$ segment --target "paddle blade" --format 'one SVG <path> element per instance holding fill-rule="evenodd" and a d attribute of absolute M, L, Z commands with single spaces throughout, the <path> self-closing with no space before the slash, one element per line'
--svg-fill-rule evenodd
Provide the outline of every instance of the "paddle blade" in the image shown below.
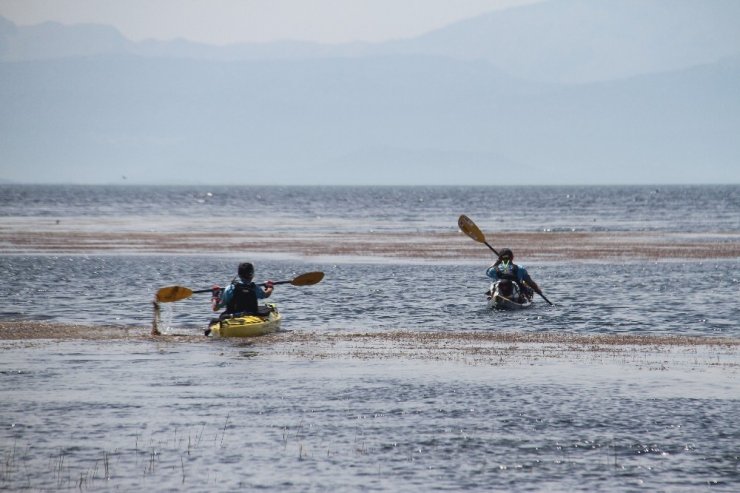
<path fill-rule="evenodd" d="M 465 215 L 461 215 L 458 221 L 458 225 L 461 231 L 471 238 L 480 243 L 486 243 L 485 236 L 473 221 Z"/>
<path fill-rule="evenodd" d="M 156 294 L 156 301 L 161 302 L 173 302 L 181 300 L 189 297 L 193 294 L 192 290 L 186 287 L 178 286 L 170 286 L 159 289 Z"/>
<path fill-rule="evenodd" d="M 310 272 L 300 275 L 293 279 L 290 283 L 295 286 L 303 286 L 316 284 L 320 282 L 324 277 L 324 273 L 319 271 L 317 272 Z"/>

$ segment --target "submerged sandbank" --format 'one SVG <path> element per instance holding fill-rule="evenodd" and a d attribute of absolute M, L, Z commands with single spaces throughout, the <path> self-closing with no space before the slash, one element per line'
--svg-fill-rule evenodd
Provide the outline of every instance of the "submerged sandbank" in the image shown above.
<path fill-rule="evenodd" d="M 734 371 L 740 370 L 740 339 L 728 338 L 628 334 L 578 334 L 563 332 L 492 332 L 470 331 L 427 332 L 401 330 L 389 332 L 310 332 L 282 331 L 262 337 L 242 339 L 222 339 L 206 338 L 200 332 L 167 330 L 160 336 L 152 336 L 148 327 L 91 326 L 50 322 L 18 321 L 5 321 L 0 324 L 0 347 L 7 349 L 19 342 L 38 343 L 69 340 L 90 341 L 150 342 L 158 344 L 212 343 L 218 351 L 228 347 L 241 348 L 247 346 L 262 356 L 306 360 L 340 359 L 381 360 L 421 360 L 459 362 L 475 365 L 503 365 L 551 361 L 572 362 L 603 360 L 627 364 L 637 363 L 656 369 L 665 369 L 670 366 L 712 367 Z"/>
<path fill-rule="evenodd" d="M 186 254 L 228 255 L 247 251 L 294 257 L 362 257 L 396 259 L 405 261 L 414 259 L 448 261 L 489 259 L 491 255 L 487 248 L 458 232 L 353 232 L 329 233 L 272 231 L 264 233 L 231 231 L 226 235 L 207 232 L 122 230 L 118 232 L 89 231 L 82 228 L 68 227 L 56 229 L 48 226 L 39 230 L 22 227 L 0 228 L 0 255 L 33 254 Z M 666 232 L 543 232 L 497 232 L 490 241 L 499 247 L 507 246 L 515 250 L 518 257 L 533 261 L 564 260 L 683 259 L 687 258 L 720 259 L 740 258 L 740 233 L 694 234 Z"/>

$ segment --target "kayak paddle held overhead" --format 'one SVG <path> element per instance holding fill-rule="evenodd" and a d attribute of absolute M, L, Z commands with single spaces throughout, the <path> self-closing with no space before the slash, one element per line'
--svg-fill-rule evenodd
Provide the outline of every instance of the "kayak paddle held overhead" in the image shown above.
<path fill-rule="evenodd" d="M 174 302 L 188 298 L 194 294 L 201 293 L 211 293 L 214 289 L 193 290 L 189 288 L 181 286 L 169 286 L 158 289 L 155 298 L 157 302 L 165 303 Z M 285 284 L 290 284 L 296 286 L 305 286 L 319 283 L 325 277 L 323 272 L 318 271 L 316 272 L 310 272 L 302 274 L 290 280 L 280 281 L 274 281 L 272 285 Z"/>
<path fill-rule="evenodd" d="M 474 240 L 478 242 L 486 245 L 494 254 L 499 255 L 497 251 L 487 242 L 485 237 L 481 230 L 478 227 L 470 218 L 463 214 L 459 217 L 458 224 L 461 231 Z"/>

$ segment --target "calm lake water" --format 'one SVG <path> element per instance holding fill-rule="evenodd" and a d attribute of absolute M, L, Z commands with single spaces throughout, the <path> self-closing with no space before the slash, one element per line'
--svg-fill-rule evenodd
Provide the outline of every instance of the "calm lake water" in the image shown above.
<path fill-rule="evenodd" d="M 504 357 L 497 363 L 467 363 L 435 354 L 419 359 L 383 355 L 362 358 L 347 346 L 326 357 L 307 358 L 289 351 L 291 338 L 304 333 L 330 334 L 407 332 L 623 334 L 629 336 L 696 336 L 707 339 L 740 338 L 740 259 L 698 259 L 669 261 L 535 262 L 521 260 L 555 306 L 550 308 L 540 299 L 527 311 L 511 313 L 485 311 L 486 265 L 466 259 L 455 261 L 282 258 L 266 252 L 244 252 L 247 258 L 196 252 L 190 255 L 0 255 L 0 322 L 28 321 L 117 327 L 123 333 L 151 327 L 153 294 L 159 287 L 176 284 L 198 289 L 229 283 L 240 260 L 255 259 L 258 279 L 284 280 L 306 271 L 324 270 L 326 279 L 311 287 L 278 286 L 273 296 L 284 316 L 283 331 L 265 342 L 216 340 L 200 336 L 211 313 L 208 293 L 163 306 L 163 338 L 123 337 L 112 340 L 0 340 L 0 488 L 9 490 L 288 491 L 739 491 L 740 479 L 740 360 L 736 346 L 721 350 L 700 346 L 599 350 L 582 343 L 563 348 L 562 357 Z M 301 229 L 318 234 L 359 231 L 389 232 L 455 230 L 457 215 L 465 212 L 489 229 L 504 231 L 628 231 L 728 233 L 740 232 L 740 187 L 335 188 L 60 187 L 0 186 L 0 225 L 28 218 L 86 218 L 103 234 L 113 219 L 126 218 L 139 226 L 176 218 L 175 227 L 186 228 L 191 217 L 205 230 L 227 235 L 234 211 L 250 217 L 247 228 Z"/>

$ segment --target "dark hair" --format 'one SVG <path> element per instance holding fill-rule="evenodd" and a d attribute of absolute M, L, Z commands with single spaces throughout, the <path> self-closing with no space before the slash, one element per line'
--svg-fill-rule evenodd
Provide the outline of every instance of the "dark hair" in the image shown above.
<path fill-rule="evenodd" d="M 249 262 L 245 262 L 238 265 L 238 273 L 239 277 L 248 279 L 254 276 L 254 267 L 252 263 Z"/>
<path fill-rule="evenodd" d="M 505 248 L 499 251 L 499 258 L 508 257 L 513 260 L 514 256 L 512 250 L 508 248 Z"/>

